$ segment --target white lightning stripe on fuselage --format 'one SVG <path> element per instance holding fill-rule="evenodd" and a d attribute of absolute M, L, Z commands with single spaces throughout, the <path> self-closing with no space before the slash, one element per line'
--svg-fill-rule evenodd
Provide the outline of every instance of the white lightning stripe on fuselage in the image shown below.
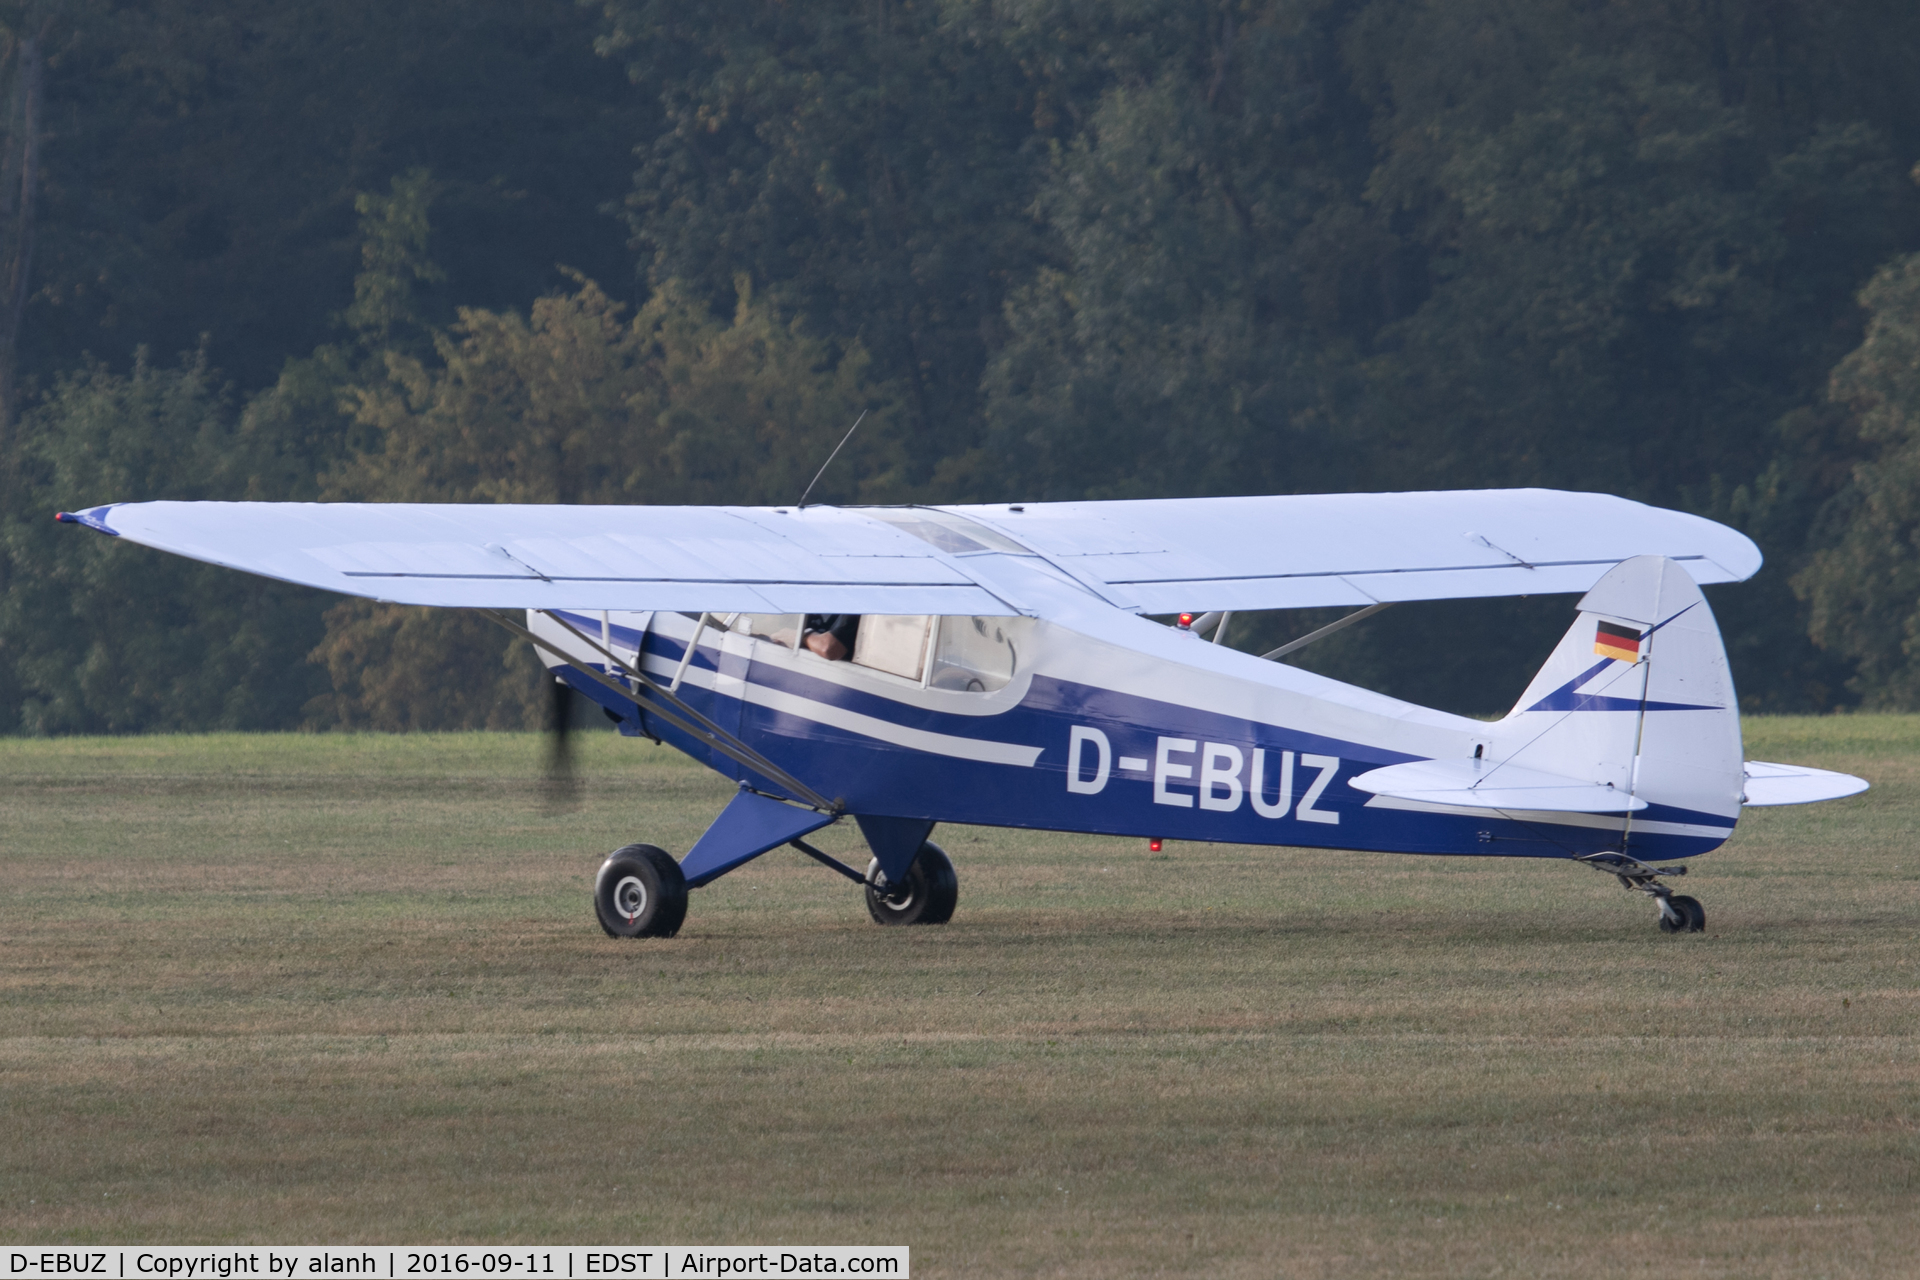
<path fill-rule="evenodd" d="M 1033 768 L 1044 748 L 982 740 L 911 728 L 823 702 L 748 682 L 739 696 L 754 705 L 915 750 L 967 760 Z M 714 672 L 695 666 L 688 671 L 684 682 L 712 690 L 715 684 Z M 649 656 L 646 663 L 647 671 L 670 676 L 675 665 Z"/>

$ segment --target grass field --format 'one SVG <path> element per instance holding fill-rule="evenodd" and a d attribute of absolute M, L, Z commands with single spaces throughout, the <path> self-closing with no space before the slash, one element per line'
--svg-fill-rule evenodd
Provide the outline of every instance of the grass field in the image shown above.
<path fill-rule="evenodd" d="M 655 748 L 599 734 L 583 745 L 586 783 L 578 810 L 554 814 L 538 800 L 538 743 L 520 736 L 309 736 L 0 741 L 0 1241 L 908 1243 L 918 1275 L 1913 1275 L 1920 1271 L 1920 841 L 1920 717 L 1748 721 L 1749 754 L 1852 770 L 1876 783 L 1863 798 L 1753 815 L 1685 881 L 1710 916 L 1705 935 L 1661 935 L 1650 902 L 1578 867 L 1175 844 L 956 828 L 939 834 L 961 871 L 961 906 L 950 927 L 888 930 L 871 925 L 853 887 L 785 850 L 698 892 L 678 939 L 614 943 L 591 919 L 589 877 L 608 848 L 639 838 L 682 852 L 728 795 L 727 784 Z M 821 844 L 864 864 L 853 835 L 832 828 Z"/>

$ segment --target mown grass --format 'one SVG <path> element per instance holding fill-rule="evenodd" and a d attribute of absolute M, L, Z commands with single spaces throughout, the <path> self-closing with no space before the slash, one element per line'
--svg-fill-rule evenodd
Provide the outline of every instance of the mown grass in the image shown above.
<path fill-rule="evenodd" d="M 662 751 L 602 735 L 583 744 L 584 795 L 571 813 L 543 806 L 531 737 L 222 737 L 0 742 L 0 1238 L 9 1241 L 660 1241 L 908 1243 L 918 1275 L 1908 1275 L 1920 1254 L 1920 1069 L 1915 926 L 1920 923 L 1920 718 L 1748 721 L 1749 755 L 1849 769 L 1875 781 L 1868 795 L 1824 806 L 1757 812 L 1686 881 L 1710 915 L 1706 935 L 1662 936 L 1647 901 L 1570 866 L 1169 844 L 972 829 L 941 833 L 962 874 L 961 910 L 948 928 L 881 930 L 850 887 L 791 852 L 774 854 L 697 894 L 675 940 L 614 943 L 592 923 L 586 886 L 607 849 L 640 838 L 683 851 L 725 799 L 728 785 Z M 853 833 L 830 828 L 821 843 L 863 861 Z"/>

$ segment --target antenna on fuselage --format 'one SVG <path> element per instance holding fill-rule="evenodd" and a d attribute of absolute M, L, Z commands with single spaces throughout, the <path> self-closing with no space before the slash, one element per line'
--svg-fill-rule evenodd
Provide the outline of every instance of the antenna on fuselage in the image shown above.
<path fill-rule="evenodd" d="M 851 437 L 868 412 L 863 409 L 853 425 L 832 452 L 806 488 L 795 507 L 804 507 L 807 498 L 828 467 Z"/>

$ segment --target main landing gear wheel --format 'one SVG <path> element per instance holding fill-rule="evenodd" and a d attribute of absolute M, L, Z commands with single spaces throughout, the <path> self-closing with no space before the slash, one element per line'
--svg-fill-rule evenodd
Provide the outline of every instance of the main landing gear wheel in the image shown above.
<path fill-rule="evenodd" d="M 957 904 L 957 876 L 950 860 L 941 848 L 931 841 L 924 841 L 905 878 L 897 886 L 888 882 L 876 859 L 869 863 L 865 894 L 869 912 L 875 922 L 884 925 L 941 924 L 949 921 Z"/>
<path fill-rule="evenodd" d="M 598 872 L 594 896 L 595 912 L 604 931 L 612 937 L 672 937 L 683 923 L 687 907 L 687 885 L 679 864 L 664 850 L 647 844 L 630 844 L 611 853 Z"/>
<path fill-rule="evenodd" d="M 1703 907 L 1697 899 L 1684 895 L 1670 895 L 1663 905 L 1659 921 L 1660 930 L 1667 933 L 1690 932 L 1704 932 L 1705 916 Z"/>

